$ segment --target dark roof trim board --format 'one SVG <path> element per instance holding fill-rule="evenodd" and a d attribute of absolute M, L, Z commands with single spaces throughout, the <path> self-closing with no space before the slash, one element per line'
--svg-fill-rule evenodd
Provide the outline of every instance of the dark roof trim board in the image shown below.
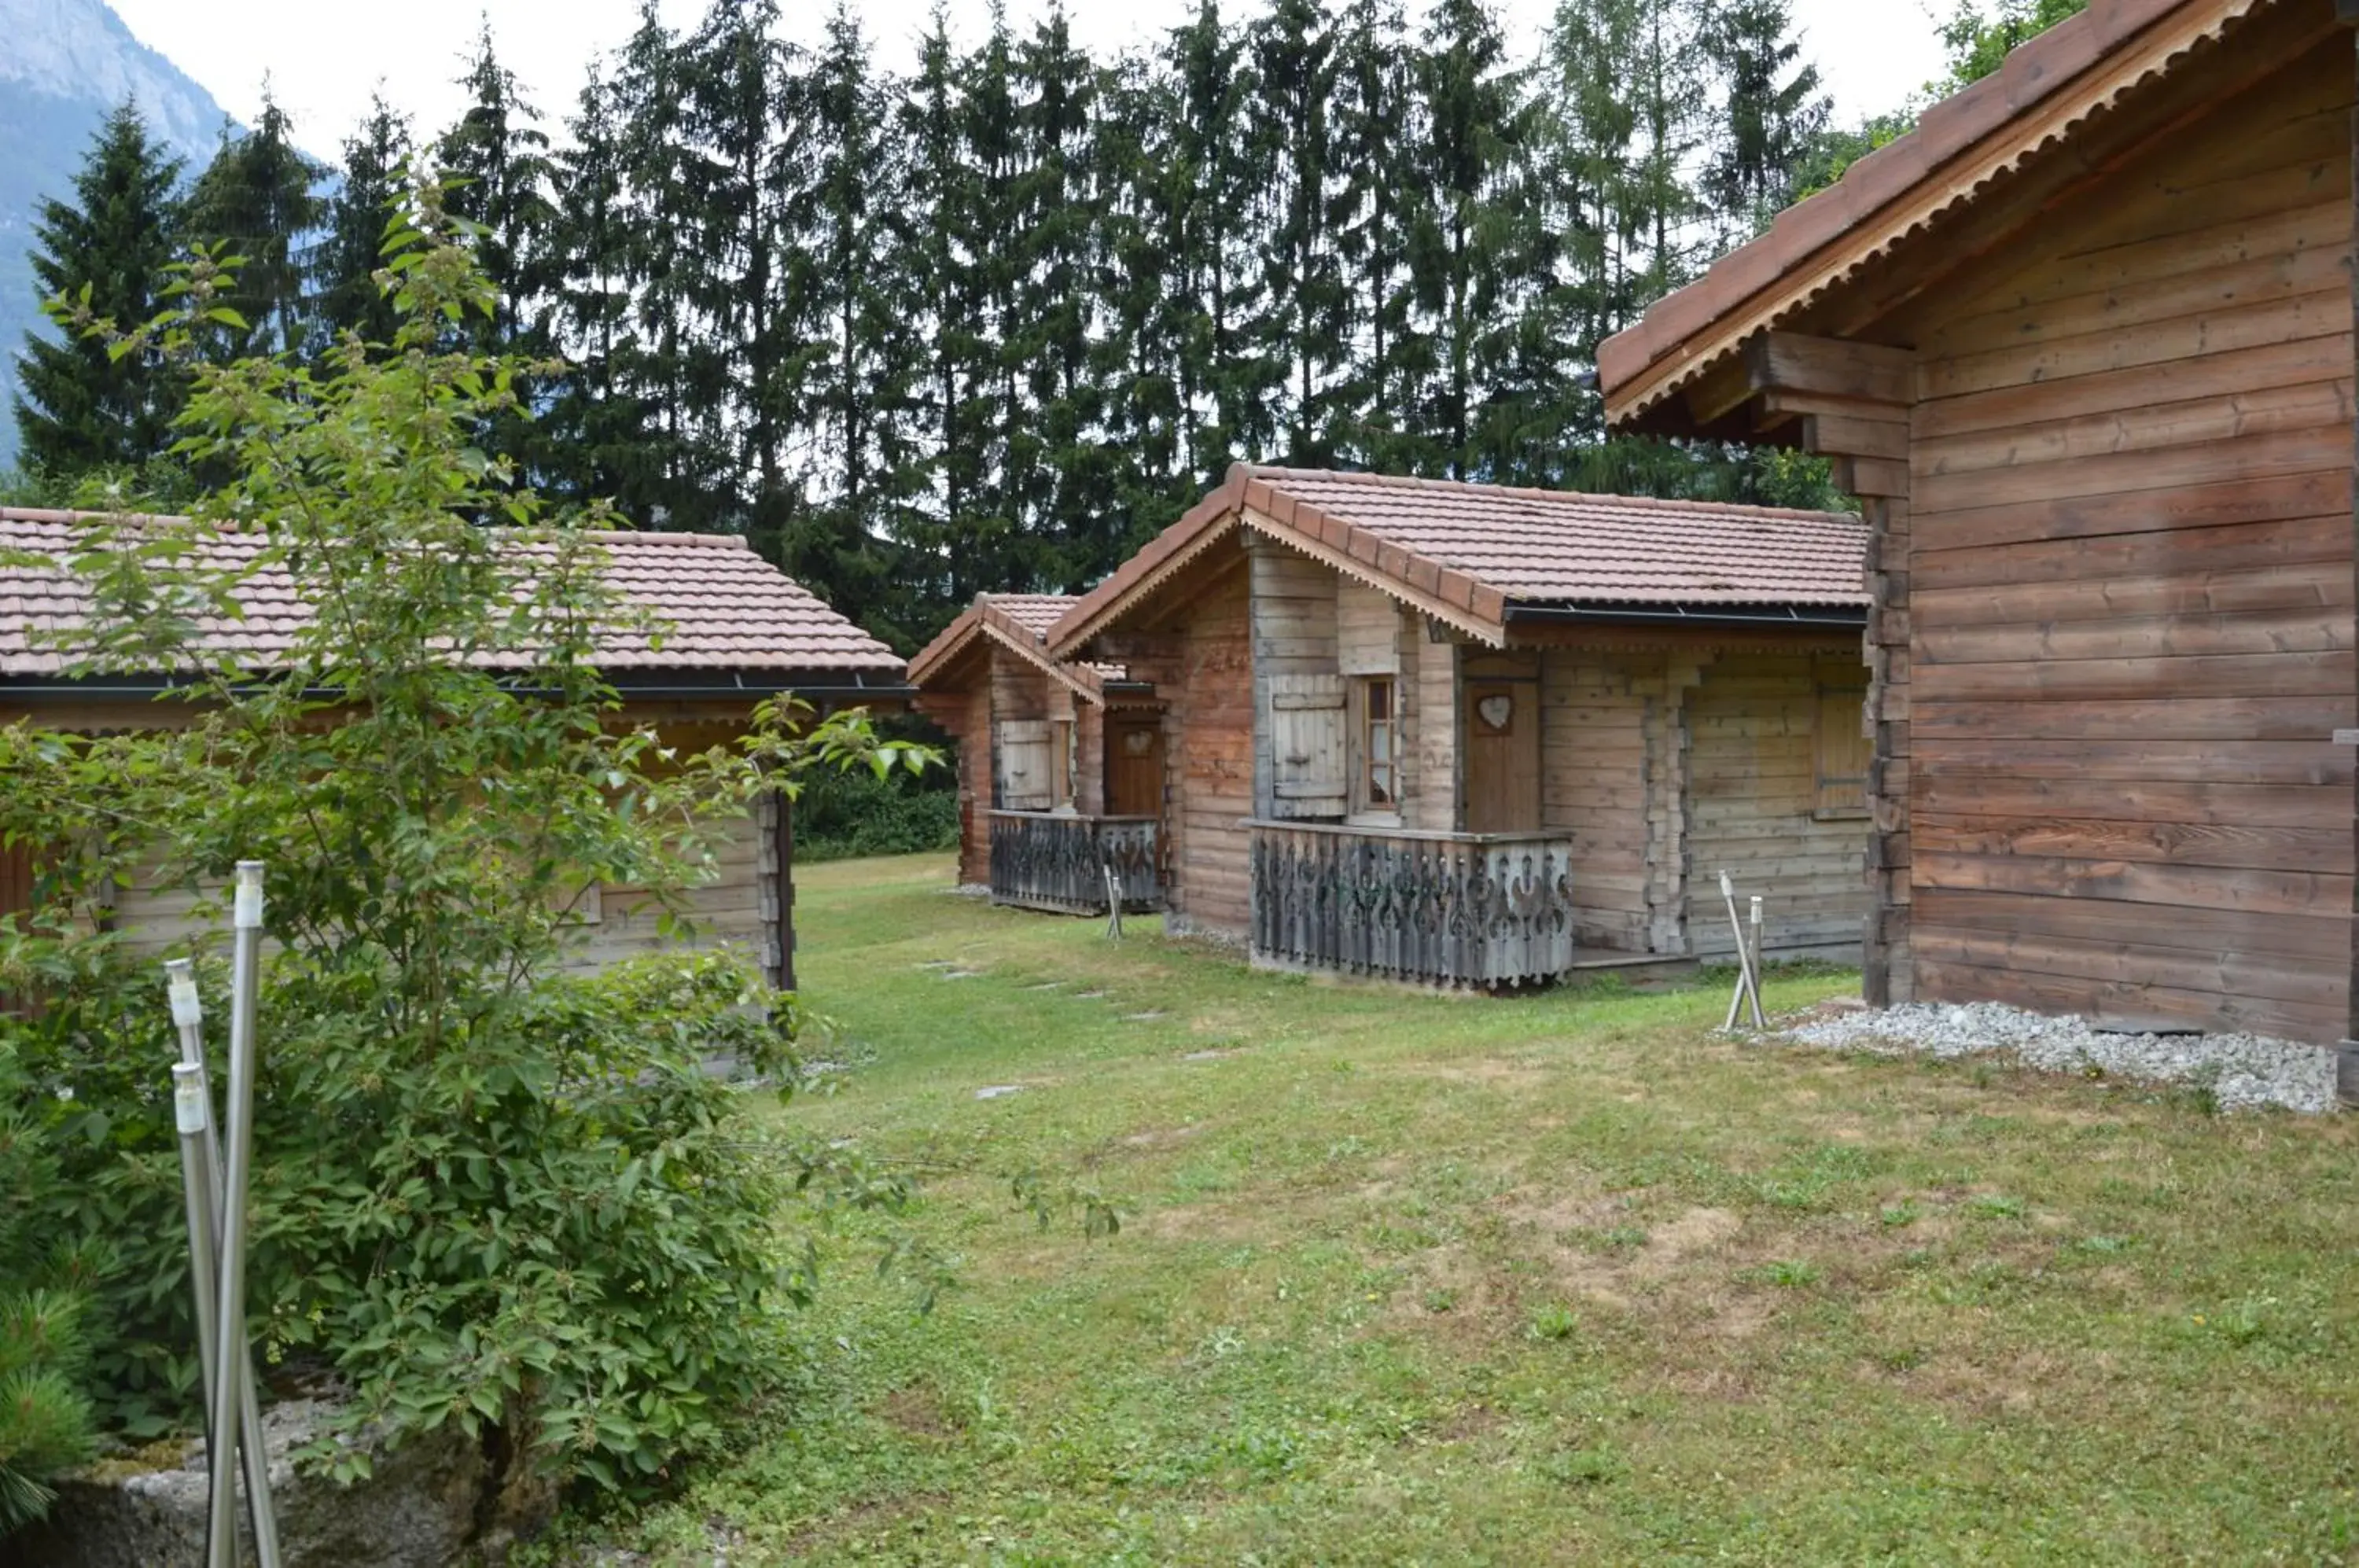
<path fill-rule="evenodd" d="M 1701 280 L 1658 301 L 1637 324 L 1603 343 L 1597 363 L 1610 423 L 1627 427 L 1730 360 L 1757 333 L 1783 325 L 1874 263 L 1976 201 L 1988 187 L 2117 105 L 2137 87 L 2200 63 L 2200 52 L 2245 19 L 2278 7 L 2286 0 L 2093 0 L 2089 8 L 2013 50 L 2000 71 L 1928 109 L 1914 131 L 1854 164 L 1837 184 L 1780 214 L 1767 233 L 1720 260 Z"/>
<path fill-rule="evenodd" d="M 1048 636 L 1049 653 L 1070 659 L 1114 621 L 1133 612 L 1234 528 L 1245 528 L 1332 568 L 1479 641 L 1503 647 L 1512 623 L 1546 605 L 1589 616 L 1618 610 L 1651 620 L 1755 625 L 1800 608 L 1832 611 L 1840 624 L 1855 625 L 1865 611 L 1864 525 L 1847 516 L 1312 471 L 1239 466 L 1224 483 L 1079 603 Z"/>

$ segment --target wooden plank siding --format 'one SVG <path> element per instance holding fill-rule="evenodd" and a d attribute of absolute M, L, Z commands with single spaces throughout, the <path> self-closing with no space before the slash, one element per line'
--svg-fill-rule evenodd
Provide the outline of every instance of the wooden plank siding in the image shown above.
<path fill-rule="evenodd" d="M 2351 42 L 2339 34 L 2185 125 L 1988 260 L 1973 287 L 1916 306 L 1905 331 L 1919 351 L 1904 535 L 1886 563 L 1900 567 L 1906 654 L 1884 670 L 1902 737 L 1878 758 L 1882 780 L 1905 805 L 1908 861 L 1888 898 L 1905 908 L 1908 989 L 1922 999 L 1995 999 L 2133 1022 L 2247 1029 L 2328 1043 L 2347 1033 L 2354 877 L 2352 752 L 2328 744 L 2359 707 L 2354 654 Z"/>
<path fill-rule="evenodd" d="M 1170 770 L 1172 881 L 1168 896 L 1172 928 L 1243 938 L 1250 926 L 1249 835 L 1242 824 L 1255 811 L 1256 690 L 1248 576 L 1241 560 L 1189 604 L 1179 634 L 1178 673 L 1167 715 L 1167 758 Z"/>
<path fill-rule="evenodd" d="M 1838 697 L 1821 679 L 1820 659 L 1802 655 L 1732 655 L 1708 665 L 1683 704 L 1689 751 L 1685 827 L 1687 952 L 1712 959 L 1734 955 L 1734 942 L 1717 880 L 1722 870 L 1733 874 L 1740 895 L 1759 894 L 1768 901 L 1768 950 L 1856 952 L 1869 904 L 1860 868 L 1867 822 L 1859 812 L 1832 813 L 1819 811 L 1820 725 L 1830 716 L 1855 734 L 1860 723 L 1860 696 Z"/>

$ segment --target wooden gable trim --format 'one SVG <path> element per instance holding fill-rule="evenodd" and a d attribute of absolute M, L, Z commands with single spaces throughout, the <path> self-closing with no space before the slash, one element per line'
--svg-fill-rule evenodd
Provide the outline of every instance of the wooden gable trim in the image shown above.
<path fill-rule="evenodd" d="M 1048 634 L 1047 651 L 1050 658 L 1071 659 L 1078 655 L 1087 643 L 1147 602 L 1239 526 L 1239 516 L 1233 505 L 1201 517 L 1191 517 L 1174 526 L 1164 538 L 1185 531 L 1187 537 L 1175 540 L 1160 559 L 1148 562 L 1146 558 L 1156 547 L 1152 544 L 1090 595 Z M 1221 500 L 1229 495 L 1228 485 L 1207 499 Z"/>
<path fill-rule="evenodd" d="M 1506 647 L 1505 596 L 1466 574 L 1387 543 L 1379 537 L 1282 495 L 1292 521 L 1253 505 L 1250 487 L 1244 516 L 1256 531 L 1492 647 Z"/>
<path fill-rule="evenodd" d="M 1012 652 L 1084 701 L 1102 708 L 1107 703 L 1102 681 L 1096 671 L 1051 658 L 1036 635 L 1006 615 L 986 605 L 982 626 L 984 636 Z"/>
<path fill-rule="evenodd" d="M 1782 215 L 1768 234 L 1727 257 L 1701 280 L 1660 302 L 1638 325 L 1601 345 L 1600 368 L 1611 425 L 1627 426 L 1690 386 L 1701 387 L 1700 411 L 1723 406 L 1730 387 L 1721 369 L 1756 337 L 1796 314 L 1951 212 L 1970 205 L 1992 184 L 2121 102 L 2146 82 L 2169 76 L 2245 17 L 2277 7 L 2278 0 L 2101 0 L 2088 12 L 2017 50 L 2003 72 L 1930 109 L 1916 132 L 1857 164 L 1836 186 Z"/>

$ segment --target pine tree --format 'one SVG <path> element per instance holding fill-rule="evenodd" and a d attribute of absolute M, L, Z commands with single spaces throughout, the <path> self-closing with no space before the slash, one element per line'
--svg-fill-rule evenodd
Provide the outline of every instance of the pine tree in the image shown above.
<path fill-rule="evenodd" d="M 392 203 L 398 198 L 402 168 L 411 153 L 409 119 L 389 106 L 380 92 L 373 100 L 370 113 L 343 142 L 340 186 L 325 204 L 325 233 L 310 252 L 309 261 L 321 323 L 333 332 L 356 332 L 372 343 L 389 343 L 396 319 L 392 305 L 375 282 Z"/>
<path fill-rule="evenodd" d="M 302 344 L 311 321 L 311 300 L 301 244 L 321 222 L 322 204 L 313 191 L 326 171 L 293 143 L 291 121 L 269 95 L 266 82 L 262 111 L 253 130 L 224 142 L 190 194 L 186 229 L 200 243 L 222 245 L 245 260 L 223 300 L 243 317 L 247 326 L 226 332 L 216 350 L 224 361 L 294 348 Z"/>
<path fill-rule="evenodd" d="M 1764 229 L 1773 216 L 1795 199 L 1804 163 L 1820 142 L 1832 113 L 1815 66 L 1803 61 L 1788 0 L 1724 0 L 1700 28 L 1701 49 L 1719 79 L 1720 119 L 1701 182 L 1703 195 L 1716 208 L 1723 244 L 1740 241 Z"/>
<path fill-rule="evenodd" d="M 1011 340 L 1022 330 L 1022 297 L 1027 283 L 1017 241 L 1022 218 L 1018 188 L 1022 150 L 1015 75 L 1015 46 L 1000 0 L 993 0 L 991 28 L 984 42 L 964 62 L 962 134 L 971 169 L 973 231 L 984 240 L 976 259 L 974 284 L 985 330 L 978 346 L 981 373 L 968 430 L 979 458 L 979 470 L 961 548 L 972 551 L 985 580 L 1006 590 L 1035 590 L 1049 580 L 1049 562 L 1025 528 L 1024 495 L 1037 451 L 1022 364 Z"/>
<path fill-rule="evenodd" d="M 579 97 L 567 147 L 557 155 L 559 203 L 552 235 L 551 289 L 554 332 L 569 365 L 540 422 L 552 436 L 544 488 L 578 500 L 609 499 L 627 517 L 643 519 L 661 502 L 646 406 L 629 374 L 636 346 L 625 172 L 613 97 L 594 68 Z"/>
<path fill-rule="evenodd" d="M 1258 87 L 1239 36 L 1223 23 L 1215 0 L 1201 0 L 1194 20 L 1170 35 L 1179 107 L 1170 155 L 1190 178 L 1190 190 L 1180 200 L 1176 255 L 1190 307 L 1182 364 L 1181 407 L 1192 424 L 1189 445 L 1199 490 L 1219 482 L 1232 460 L 1266 452 L 1268 422 L 1245 325 L 1256 313 L 1258 267 L 1243 222 L 1261 181 L 1244 127 L 1245 108 Z"/>
<path fill-rule="evenodd" d="M 801 85 L 810 168 L 793 214 L 794 297 L 810 316 L 802 333 L 810 343 L 808 419 L 832 458 L 812 506 L 786 540 L 782 564 L 815 586 L 824 584 L 835 607 L 879 632 L 908 632 L 892 624 L 887 543 L 920 480 L 906 452 L 903 422 L 916 347 L 905 334 L 890 269 L 878 262 L 908 242 L 907 231 L 896 225 L 898 169 L 892 158 L 888 102 L 874 74 L 870 45 L 845 0 L 839 0 L 826 24 L 823 43 Z"/>
<path fill-rule="evenodd" d="M 549 345 L 547 300 L 549 280 L 549 235 L 557 215 L 552 195 L 555 170 L 549 155 L 549 140 L 511 72 L 500 63 L 487 18 L 461 85 L 472 98 L 459 122 L 440 136 L 436 156 L 440 174 L 452 184 L 448 205 L 453 216 L 475 226 L 477 260 L 495 294 L 490 320 L 471 327 L 481 352 L 542 354 Z"/>
<path fill-rule="evenodd" d="M 896 616 L 917 637 L 938 630 L 942 607 L 962 604 L 994 584 L 978 572 L 985 565 L 965 543 L 984 463 L 976 433 L 983 415 L 978 394 L 988 382 L 986 334 L 973 253 L 991 241 L 975 228 L 973 172 L 963 136 L 960 63 L 951 38 L 944 0 L 937 0 L 919 49 L 918 70 L 899 98 L 893 130 L 900 147 L 904 226 L 895 282 L 922 343 L 923 371 L 908 392 L 907 435 L 928 450 L 925 501 L 903 509 L 899 525 L 904 598 L 929 606 L 899 608 Z"/>
<path fill-rule="evenodd" d="M 1189 419 L 1180 400 L 1190 309 L 1181 263 L 1181 233 L 1193 194 L 1191 172 L 1169 153 L 1179 102 L 1174 82 L 1154 57 L 1132 53 L 1102 73 L 1093 154 L 1100 202 L 1094 289 L 1100 309 L 1097 367 L 1114 509 L 1115 549 L 1127 551 L 1167 526 L 1195 498 Z"/>
<path fill-rule="evenodd" d="M 1331 114 L 1335 88 L 1334 40 L 1318 0 L 1277 0 L 1248 38 L 1258 87 L 1248 121 L 1257 165 L 1267 176 L 1256 213 L 1262 279 L 1261 313 L 1253 329 L 1256 370 L 1270 404 L 1283 410 L 1284 431 L 1274 438 L 1274 452 L 1288 463 L 1317 466 L 1332 461 L 1336 449 L 1332 380 L 1344 354 L 1346 299 L 1336 244 Z"/>
<path fill-rule="evenodd" d="M 1343 423 L 1339 455 L 1379 472 L 1402 465 L 1406 390 L 1424 370 L 1405 354 L 1412 301 L 1407 274 L 1409 236 L 1421 211 L 1408 153 L 1418 133 L 1406 26 L 1397 0 L 1353 0 L 1344 20 L 1338 54 L 1333 150 L 1340 182 L 1335 225 L 1353 350 L 1344 383 L 1335 396 Z"/>
<path fill-rule="evenodd" d="M 1020 281 L 1013 296 L 1014 320 L 1001 347 L 1012 359 L 1029 416 L 1009 444 L 1011 487 L 1018 516 L 1039 543 L 1045 582 L 1064 586 L 1084 586 L 1120 563 L 1106 510 L 1104 453 L 1097 439 L 1101 400 L 1093 375 L 1093 302 L 1087 292 L 1096 223 L 1091 141 L 1096 72 L 1074 44 L 1061 0 L 1053 0 L 1016 57 L 1020 172 L 1012 191 L 1019 219 L 1014 259 Z"/>
<path fill-rule="evenodd" d="M 79 304 L 86 289 L 90 311 L 125 326 L 148 321 L 161 310 L 167 267 L 176 258 L 179 216 L 174 196 L 181 168 L 151 136 L 135 103 L 126 102 L 114 111 L 93 138 L 70 200 L 42 202 L 34 233 L 33 271 L 42 293 Z M 103 343 L 80 335 L 29 332 L 18 362 L 15 411 L 26 467 L 53 480 L 70 482 L 95 470 L 143 467 L 163 453 L 173 441 L 170 426 L 181 397 L 178 375 L 160 363 L 142 354 L 112 358 Z"/>
<path fill-rule="evenodd" d="M 1416 157 L 1428 206 L 1413 238 L 1410 258 L 1424 332 L 1432 345 L 1433 365 L 1418 411 L 1421 470 L 1461 479 L 1488 477 L 1496 469 L 1482 438 L 1485 382 L 1508 352 L 1516 300 L 1519 207 L 1510 180 L 1524 133 L 1520 82 L 1506 64 L 1506 38 L 1484 0 L 1441 0 L 1430 16 L 1416 67 L 1423 125 Z"/>

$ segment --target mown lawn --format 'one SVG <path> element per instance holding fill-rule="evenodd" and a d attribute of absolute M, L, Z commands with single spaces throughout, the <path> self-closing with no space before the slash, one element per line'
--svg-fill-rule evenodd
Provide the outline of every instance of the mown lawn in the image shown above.
<path fill-rule="evenodd" d="M 920 1319 L 909 1285 L 844 1263 L 811 1319 L 812 1370 L 766 1436 L 614 1537 L 661 1563 L 1440 1563 L 1584 1562 L 2346 1562 L 2359 1560 L 2359 1185 L 2352 1118 L 2213 1117 L 2195 1097 L 1981 1068 L 1874 1062 L 1716 1039 L 1724 992 L 1599 990 L 1478 1002 L 1254 975 L 1232 956 L 1142 933 L 1114 947 L 1091 923 L 1011 913 L 947 896 L 948 861 L 927 858 L 811 867 L 800 879 L 806 995 L 845 1027 L 852 1066 L 840 1094 L 782 1113 L 880 1153 L 943 1167 L 913 1228 L 958 1262 L 959 1284 Z M 1009 1203 L 1004 1175 L 1030 1165 L 1094 1187 L 1122 1209 L 1121 1235 L 1092 1242 L 1072 1219 L 1043 1233 Z M 1772 1007 L 1801 1007 L 1852 984 L 1817 977 L 1773 983 Z"/>

